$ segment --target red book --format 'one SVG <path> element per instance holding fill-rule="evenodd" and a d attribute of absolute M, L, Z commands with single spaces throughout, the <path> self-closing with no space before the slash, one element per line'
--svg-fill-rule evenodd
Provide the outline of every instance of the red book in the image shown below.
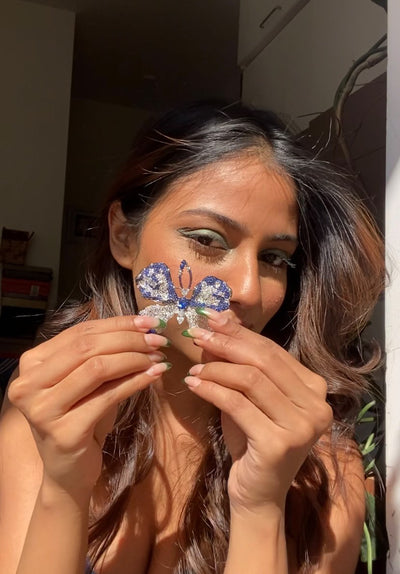
<path fill-rule="evenodd" d="M 48 297 L 51 283 L 48 281 L 39 281 L 31 279 L 21 279 L 5 277 L 3 275 L 1 283 L 1 292 L 3 297 L 9 297 L 22 296 L 37 299 L 46 300 Z"/>

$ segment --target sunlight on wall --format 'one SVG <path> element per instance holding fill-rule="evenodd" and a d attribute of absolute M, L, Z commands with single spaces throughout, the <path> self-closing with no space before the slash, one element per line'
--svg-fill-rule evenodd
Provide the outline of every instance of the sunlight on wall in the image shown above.
<path fill-rule="evenodd" d="M 389 0 L 389 17 L 388 21 L 389 37 L 388 84 L 387 154 L 386 228 L 386 244 L 387 262 L 390 279 L 386 294 L 386 310 L 385 315 L 386 335 L 387 371 L 386 450 L 387 482 L 386 514 L 390 548 L 387 573 L 400 573 L 400 416 L 399 412 L 400 406 L 400 227 L 399 223 L 400 205 L 400 78 L 398 72 L 400 65 L 400 5 L 398 0 Z"/>

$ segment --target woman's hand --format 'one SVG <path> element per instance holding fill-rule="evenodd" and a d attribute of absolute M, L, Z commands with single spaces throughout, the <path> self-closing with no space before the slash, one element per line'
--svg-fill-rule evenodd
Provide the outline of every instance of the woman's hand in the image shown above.
<path fill-rule="evenodd" d="M 229 478 L 228 489 L 231 504 L 235 510 L 260 510 L 272 505 L 284 509 L 285 499 L 290 486 L 312 445 L 330 425 L 333 413 L 326 401 L 326 382 L 301 364 L 282 348 L 270 340 L 250 331 L 229 318 L 229 314 L 220 314 L 206 310 L 213 332 L 195 328 L 188 330 L 196 344 L 209 354 L 221 359 L 192 367 L 190 374 L 185 380 L 194 393 L 213 404 L 222 411 L 222 421 L 224 437 L 233 462 Z"/>
<path fill-rule="evenodd" d="M 169 342 L 161 335 L 146 333 L 150 329 L 159 326 L 159 321 L 155 318 L 122 316 L 109 319 L 90 321 L 75 326 L 27 352 L 20 358 L 20 376 L 11 383 L 9 390 L 9 399 L 24 415 L 30 424 L 44 467 L 44 479 L 65 491 L 90 493 L 102 469 L 102 448 L 106 435 L 112 430 L 119 403 L 134 393 L 155 381 L 168 367 L 164 355 L 157 350 Z"/>

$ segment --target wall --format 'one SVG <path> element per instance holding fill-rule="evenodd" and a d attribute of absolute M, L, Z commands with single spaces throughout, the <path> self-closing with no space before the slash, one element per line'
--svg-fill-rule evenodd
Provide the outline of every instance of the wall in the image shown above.
<path fill-rule="evenodd" d="M 243 79 L 243 98 L 245 102 L 261 108 L 273 110 L 292 120 L 292 127 L 301 130 L 305 129 L 312 118 L 331 107 L 336 89 L 352 63 L 375 43 L 386 31 L 386 12 L 370 0 L 311 0 L 275 39 L 264 50 L 244 72 Z M 381 74 L 385 68 L 385 62 L 364 73 L 360 77 L 360 81 L 366 82 Z"/>
<path fill-rule="evenodd" d="M 72 295 L 79 296 L 79 282 L 84 272 L 84 260 L 91 247 L 91 241 L 75 235 L 75 223 L 80 214 L 96 214 L 101 207 L 103 200 L 115 173 L 128 154 L 135 134 L 149 115 L 149 111 L 88 100 L 75 99 L 71 100 L 71 113 L 65 197 L 65 208 L 60 270 L 59 300 L 62 301 Z"/>
<path fill-rule="evenodd" d="M 53 269 L 55 277 L 53 283 L 51 303 L 55 300 L 57 289 L 68 131 L 74 28 L 74 17 L 72 13 L 18 0 L 2 0 L 0 24 L 0 67 L 2 74 L 0 97 L 0 225 L 35 232 L 28 255 L 27 264 L 49 267 Z"/>
<path fill-rule="evenodd" d="M 400 43 L 400 5 L 398 0 L 389 0 L 389 48 L 388 71 L 387 148 L 386 230 L 386 240 L 387 262 L 390 275 L 390 281 L 385 300 L 386 304 L 386 316 L 387 388 L 386 443 L 387 485 L 386 510 L 390 549 L 387 572 L 397 574 L 400 570 L 400 420 L 399 412 L 400 404 L 400 229 L 399 223 L 400 205 Z"/>

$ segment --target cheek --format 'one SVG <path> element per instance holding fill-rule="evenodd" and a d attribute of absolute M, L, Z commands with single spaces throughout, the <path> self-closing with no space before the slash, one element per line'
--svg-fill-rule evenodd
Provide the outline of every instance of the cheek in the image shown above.
<path fill-rule="evenodd" d="M 287 282 L 286 277 L 280 281 L 268 282 L 268 285 L 265 286 L 263 300 L 263 317 L 264 325 L 275 315 L 280 308 L 284 300 L 286 293 Z"/>

